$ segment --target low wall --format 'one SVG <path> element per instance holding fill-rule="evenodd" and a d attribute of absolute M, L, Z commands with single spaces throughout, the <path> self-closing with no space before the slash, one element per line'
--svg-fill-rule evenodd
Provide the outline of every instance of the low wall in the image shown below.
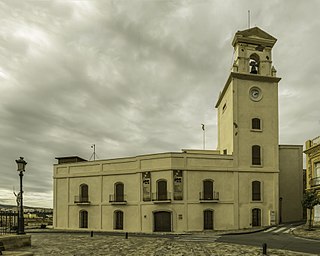
<path fill-rule="evenodd" d="M 31 246 L 31 235 L 3 235 L 1 236 L 0 237 L 0 241 L 3 242 L 5 249 L 8 250 L 26 246 Z"/>

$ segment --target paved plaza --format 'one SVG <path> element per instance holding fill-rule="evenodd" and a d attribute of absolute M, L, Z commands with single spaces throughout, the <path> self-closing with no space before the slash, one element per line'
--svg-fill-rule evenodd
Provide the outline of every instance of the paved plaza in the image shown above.
<path fill-rule="evenodd" d="M 262 248 L 240 245 L 230 244 L 215 242 L 213 235 L 210 242 L 210 235 L 206 241 L 184 241 L 178 238 L 152 237 L 137 237 L 131 236 L 127 239 L 123 236 L 118 236 L 102 234 L 95 234 L 91 238 L 90 233 L 86 234 L 74 233 L 54 233 L 48 232 L 46 233 L 32 233 L 32 246 L 22 248 L 19 250 L 31 252 L 35 255 L 124 255 L 152 255 L 156 256 L 179 255 L 219 255 L 223 256 L 236 255 L 246 255 L 250 256 L 257 255 L 262 255 Z M 268 255 L 299 256 L 313 254 L 306 254 L 281 250 L 268 249 Z"/>

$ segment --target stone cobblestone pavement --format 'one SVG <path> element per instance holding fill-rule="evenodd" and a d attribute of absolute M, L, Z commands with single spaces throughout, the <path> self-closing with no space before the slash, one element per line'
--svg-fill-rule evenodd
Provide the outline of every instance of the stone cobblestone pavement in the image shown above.
<path fill-rule="evenodd" d="M 122 236 L 115 236 L 99 234 L 92 237 L 88 234 L 66 233 L 32 233 L 32 246 L 21 248 L 21 251 L 28 251 L 34 253 L 34 255 L 72 255 L 76 256 L 85 255 L 116 255 L 122 256 L 126 255 L 141 256 L 139 255 L 165 256 L 175 255 L 184 256 L 194 255 L 205 256 L 209 255 L 220 256 L 227 256 L 236 255 L 247 256 L 262 255 L 262 248 L 242 245 L 238 245 L 215 242 L 184 242 L 174 238 L 154 237 L 130 237 L 126 239 Z M 281 256 L 303 256 L 314 254 L 306 254 L 282 250 L 268 249 L 268 256 L 278 255 Z"/>

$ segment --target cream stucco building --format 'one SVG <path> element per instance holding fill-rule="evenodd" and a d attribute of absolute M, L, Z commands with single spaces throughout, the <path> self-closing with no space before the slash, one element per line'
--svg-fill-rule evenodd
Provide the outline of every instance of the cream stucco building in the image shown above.
<path fill-rule="evenodd" d="M 184 149 L 180 152 L 163 153 L 94 161 L 87 161 L 79 157 L 58 157 L 58 164 L 54 165 L 54 228 L 71 229 L 86 228 L 93 230 L 140 232 L 169 231 L 177 232 L 192 231 L 241 229 L 256 226 L 266 226 L 288 221 L 302 220 L 301 200 L 302 196 L 302 146 L 288 145 L 279 146 L 278 117 L 278 82 L 280 81 L 272 64 L 272 48 L 276 42 L 275 38 L 257 27 L 237 32 L 232 42 L 236 54 L 232 70 L 215 105 L 218 113 L 218 150 L 192 150 Z"/>
<path fill-rule="evenodd" d="M 306 154 L 306 189 L 309 190 L 315 190 L 318 194 L 320 197 L 320 136 L 310 140 L 306 141 L 305 145 L 305 149 L 304 153 Z M 318 205 L 314 207 L 313 216 L 313 220 L 314 224 L 320 224 L 320 205 Z"/>

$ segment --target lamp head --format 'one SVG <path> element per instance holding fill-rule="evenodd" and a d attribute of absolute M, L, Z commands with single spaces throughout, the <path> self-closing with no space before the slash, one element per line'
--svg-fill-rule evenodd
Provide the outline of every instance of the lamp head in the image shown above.
<path fill-rule="evenodd" d="M 17 166 L 18 164 L 18 168 L 17 170 L 18 172 L 25 171 L 25 166 L 27 163 L 24 159 L 24 157 L 20 157 L 20 159 L 16 160 Z"/>

